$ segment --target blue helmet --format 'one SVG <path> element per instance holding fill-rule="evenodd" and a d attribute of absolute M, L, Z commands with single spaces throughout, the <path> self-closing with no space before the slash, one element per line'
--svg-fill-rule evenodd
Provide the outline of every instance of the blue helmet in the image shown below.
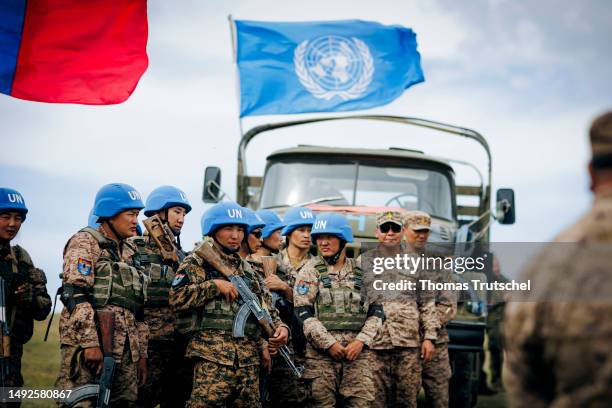
<path fill-rule="evenodd" d="M 311 236 L 313 243 L 316 243 L 316 236 L 324 234 L 333 235 L 347 242 L 353 242 L 353 234 L 352 229 L 347 219 L 344 215 L 337 213 L 320 213 L 317 217 L 313 225 Z"/>
<path fill-rule="evenodd" d="M 262 238 L 265 239 L 269 237 L 272 233 L 281 228 L 285 227 L 285 225 L 277 214 L 271 210 L 266 209 L 257 211 L 257 215 L 265 222 L 265 226 L 262 231 Z"/>
<path fill-rule="evenodd" d="M 191 211 L 192 208 L 184 192 L 176 187 L 170 186 L 160 186 L 152 191 L 147 198 L 144 213 L 147 217 L 151 216 L 160 211 L 176 206 L 183 207 L 187 213 Z"/>
<path fill-rule="evenodd" d="M 252 233 L 256 229 L 263 229 L 266 224 L 260 217 L 256 212 L 249 208 L 243 207 L 244 213 L 246 215 L 248 226 L 246 231 L 247 235 Z"/>
<path fill-rule="evenodd" d="M 88 227 L 93 228 L 98 228 L 100 225 L 99 221 L 98 223 L 98 218 L 93 212 L 93 208 L 92 208 L 89 214 L 88 219 Z"/>
<path fill-rule="evenodd" d="M 285 226 L 280 233 L 285 236 L 289 235 L 296 229 L 302 226 L 312 226 L 315 220 L 315 216 L 311 210 L 307 208 L 303 207 L 295 207 L 288 210 L 285 214 L 284 219 Z"/>
<path fill-rule="evenodd" d="M 107 218 L 112 217 L 124 211 L 132 209 L 142 209 L 144 206 L 140 195 L 136 189 L 129 185 L 121 183 L 111 183 L 103 186 L 96 195 L 94 203 L 93 214 L 99 218 Z"/>
<path fill-rule="evenodd" d="M 201 220 L 202 236 L 211 236 L 218 228 L 228 225 L 239 225 L 248 228 L 249 226 L 247 215 L 244 208 L 234 202 L 227 201 L 218 203 L 207 210 L 203 215 Z"/>
<path fill-rule="evenodd" d="M 13 189 L 4 187 L 0 187 L 0 212 L 7 212 L 12 211 L 20 213 L 22 216 L 22 220 L 25 220 L 28 210 L 26 206 L 22 195 L 17 191 Z"/>

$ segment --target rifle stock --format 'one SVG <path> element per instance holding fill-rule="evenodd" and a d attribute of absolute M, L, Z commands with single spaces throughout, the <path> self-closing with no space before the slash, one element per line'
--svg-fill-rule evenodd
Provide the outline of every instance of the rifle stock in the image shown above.
<path fill-rule="evenodd" d="M 110 395 L 112 387 L 116 363 L 113 356 L 114 319 L 114 313 L 110 311 L 97 310 L 96 313 L 98 320 L 101 344 L 104 356 L 103 363 L 103 367 L 99 385 L 99 391 L 96 408 L 108 408 L 110 405 Z"/>
<path fill-rule="evenodd" d="M 177 248 L 174 242 L 174 235 L 168 225 L 162 221 L 158 215 L 153 215 L 142 222 L 152 238 L 160 249 L 163 260 L 169 261 L 178 262 Z"/>

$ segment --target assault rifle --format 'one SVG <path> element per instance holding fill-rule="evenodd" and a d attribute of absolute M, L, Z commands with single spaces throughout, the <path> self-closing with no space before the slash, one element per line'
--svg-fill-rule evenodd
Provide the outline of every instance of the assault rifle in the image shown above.
<path fill-rule="evenodd" d="M 103 354 L 103 368 L 99 384 L 86 384 L 82 386 L 76 387 L 67 399 L 63 400 L 63 403 L 70 407 L 84 400 L 92 399 L 97 396 L 96 408 L 110 408 L 110 398 L 113 382 L 115 370 L 117 363 L 114 358 L 112 348 L 114 333 L 114 312 L 98 310 L 96 313 L 99 325 L 99 331 Z"/>
<path fill-rule="evenodd" d="M 236 288 L 240 296 L 242 304 L 234 320 L 233 331 L 233 337 L 244 337 L 244 330 L 247 320 L 251 313 L 253 314 L 262 328 L 266 339 L 273 336 L 275 331 L 271 317 L 267 310 L 263 308 L 258 300 L 242 277 L 236 274 L 227 266 L 222 261 L 218 255 L 208 243 L 202 243 L 193 251 L 199 256 L 207 262 L 216 270 L 231 282 Z M 297 367 L 291 358 L 289 349 L 285 346 L 279 348 L 280 354 L 296 378 L 300 378 L 303 372 L 303 367 Z"/>
<path fill-rule="evenodd" d="M 165 261 L 179 262 L 178 251 L 174 241 L 174 234 L 168 224 L 162 221 L 162 220 L 158 215 L 154 215 L 142 221 L 151 237 L 160 249 L 162 257 Z"/>

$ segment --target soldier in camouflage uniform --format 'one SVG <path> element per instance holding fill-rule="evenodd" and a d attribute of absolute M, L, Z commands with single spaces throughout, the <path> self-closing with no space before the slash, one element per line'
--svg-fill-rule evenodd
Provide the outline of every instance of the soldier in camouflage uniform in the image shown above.
<path fill-rule="evenodd" d="M 21 358 L 23 354 L 23 345 L 29 341 L 33 333 L 33 320 L 44 320 L 49 313 L 51 306 L 50 298 L 46 290 L 46 277 L 43 271 L 35 267 L 27 251 L 19 245 L 10 246 L 10 242 L 15 238 L 19 231 L 28 211 L 21 194 L 13 189 L 0 187 L 0 275 L 4 281 L 7 323 L 10 330 L 10 356 L 8 360 L 8 376 L 2 379 L 5 387 L 22 387 L 24 383 L 21 373 Z"/>
<path fill-rule="evenodd" d="M 288 346 L 296 366 L 304 366 L 304 351 L 305 343 L 302 336 L 298 336 L 297 324 L 293 310 L 293 289 L 298 270 L 302 268 L 311 257 L 308 251 L 311 245 L 310 236 L 310 230 L 315 216 L 308 208 L 296 207 L 288 210 L 283 221 L 271 210 L 259 210 L 258 214 L 266 224 L 262 231 L 262 245 L 257 255 L 274 255 L 277 259 L 277 270 L 276 275 L 265 278 L 265 284 L 272 293 L 277 295 L 275 305 L 279 311 L 282 320 L 292 328 L 292 342 Z M 275 358 L 272 365 L 272 369 L 267 381 L 267 390 L 269 406 L 274 407 L 299 407 L 304 405 L 306 397 L 305 380 L 295 378 L 289 369 L 281 358 Z M 280 251 L 283 235 L 287 236 L 287 247 Z M 289 250 L 294 254 L 295 263 L 290 261 Z M 299 352 L 296 352 L 296 345 Z"/>
<path fill-rule="evenodd" d="M 247 322 L 245 339 L 232 337 L 233 320 L 238 309 L 237 288 L 200 256 L 199 246 L 181 263 L 170 293 L 170 304 L 177 311 L 179 330 L 192 335 L 187 350 L 187 356 L 195 359 L 194 375 L 192 392 L 188 407 L 260 407 L 258 383 L 260 356 L 262 342 L 259 326 L 252 314 Z M 258 296 L 263 307 L 270 311 L 276 331 L 274 336 L 267 341 L 271 355 L 276 354 L 280 346 L 287 342 L 289 328 L 281 322 L 275 309 L 271 304 L 271 296 L 259 275 L 253 271 L 249 264 L 239 257 L 238 252 L 244 237 L 244 231 L 248 224 L 242 207 L 230 202 L 223 202 L 211 207 L 202 217 L 202 234 L 212 238 L 212 243 L 205 241 L 198 245 L 210 245 L 225 265 L 236 273 L 244 277 L 254 294 Z"/>
<path fill-rule="evenodd" d="M 110 402 L 113 407 L 133 407 L 137 398 L 137 387 L 144 384 L 146 377 L 148 331 L 143 312 L 145 277 L 134 265 L 135 246 L 125 239 L 136 235 L 137 215 L 144 206 L 139 194 L 132 186 L 116 183 L 103 186 L 96 195 L 94 213 L 101 225 L 98 229 L 84 228 L 70 238 L 64 251 L 62 298 L 64 305 L 59 324 L 61 351 L 61 367 L 55 386 L 61 389 L 71 389 L 87 383 L 96 383 L 102 364 L 103 357 L 100 340 L 96 328 L 95 310 L 113 311 L 115 324 L 112 355 L 118 363 L 115 372 Z M 91 406 L 89 401 L 79 406 Z"/>
<path fill-rule="evenodd" d="M 380 305 L 372 304 L 368 306 L 363 295 L 361 270 L 356 267 L 354 260 L 346 258 L 345 244 L 353 241 L 353 234 L 345 217 L 338 213 L 319 214 L 314 223 L 311 236 L 322 255 L 309 262 L 298 274 L 294 294 L 295 313 L 302 324 L 307 343 L 304 379 L 311 380 L 310 389 L 311 405 L 315 407 L 370 407 L 374 401 L 374 384 L 369 359 L 369 346 L 382 324 L 383 313 Z"/>
<path fill-rule="evenodd" d="M 457 299 L 455 291 L 435 291 L 436 311 L 440 325 L 435 342 L 435 350 L 431 360 L 423 362 L 422 369 L 422 385 L 424 389 L 426 406 L 440 408 L 449 406 L 449 380 L 451 376 L 451 369 L 448 350 L 449 335 L 445 325 L 455 317 L 457 309 Z M 427 213 L 420 211 L 409 211 L 405 217 L 405 231 L 406 245 L 411 251 L 419 253 L 425 252 L 431 226 L 431 217 Z M 432 276 L 427 276 L 430 280 L 440 283 L 450 282 L 450 271 L 431 271 Z"/>
<path fill-rule="evenodd" d="M 429 360 L 433 354 L 439 323 L 436 313 L 434 297 L 432 293 L 420 290 L 418 283 L 419 273 L 412 274 L 407 271 L 387 270 L 379 277 L 388 282 L 411 281 L 417 284 L 417 290 L 391 291 L 372 291 L 373 268 L 371 262 L 376 258 L 394 257 L 397 253 L 404 253 L 407 249 L 400 245 L 404 230 L 403 214 L 396 211 L 386 211 L 377 214 L 377 226 L 376 235 L 380 244 L 377 248 L 365 253 L 360 257 L 365 276 L 365 284 L 372 300 L 383 304 L 385 319 L 381 329 L 371 344 L 372 354 L 372 369 L 376 386 L 376 398 L 371 406 L 383 408 L 388 406 L 401 407 L 416 407 L 416 400 L 421 384 L 421 365 L 423 360 Z M 420 334 L 422 330 L 425 339 L 421 342 Z"/>
<path fill-rule="evenodd" d="M 169 226 L 173 236 L 178 261 L 164 259 L 162 251 L 148 233 L 132 239 L 138 250 L 140 257 L 139 261 L 150 281 L 148 286 L 144 312 L 145 320 L 149 329 L 148 356 L 148 375 L 146 384 L 139 389 L 138 407 L 145 407 L 179 407 L 184 406 L 191 392 L 192 363 L 184 357 L 187 339 L 176 331 L 175 316 L 169 305 L 168 299 L 170 288 L 179 264 L 186 256 L 180 245 L 180 235 L 185 216 L 192 208 L 184 192 L 174 186 L 162 186 L 152 191 L 147 199 L 144 214 L 148 217 L 156 215 Z"/>
<path fill-rule="evenodd" d="M 506 355 L 504 366 L 504 381 L 510 405 L 514 407 L 610 407 L 612 400 L 612 305 L 612 269 L 610 265 L 610 245 L 612 241 L 612 112 L 608 112 L 595 120 L 590 130 L 592 157 L 590 165 L 591 187 L 595 197 L 591 210 L 575 224 L 557 237 L 525 270 L 522 278 L 531 280 L 530 302 L 507 302 L 504 323 Z"/>

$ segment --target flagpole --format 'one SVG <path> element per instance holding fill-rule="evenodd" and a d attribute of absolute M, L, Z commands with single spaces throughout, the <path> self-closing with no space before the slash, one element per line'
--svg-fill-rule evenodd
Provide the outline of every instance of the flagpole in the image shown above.
<path fill-rule="evenodd" d="M 240 134 L 240 139 L 244 136 L 242 118 L 240 115 L 241 103 L 240 97 L 241 93 L 240 84 L 240 79 L 239 72 L 237 64 L 237 41 L 235 29 L 235 23 L 231 14 L 228 15 L 228 20 L 230 28 L 230 37 L 232 49 L 232 61 L 234 65 L 235 73 L 236 96 L 237 100 L 238 118 L 238 122 Z"/>

